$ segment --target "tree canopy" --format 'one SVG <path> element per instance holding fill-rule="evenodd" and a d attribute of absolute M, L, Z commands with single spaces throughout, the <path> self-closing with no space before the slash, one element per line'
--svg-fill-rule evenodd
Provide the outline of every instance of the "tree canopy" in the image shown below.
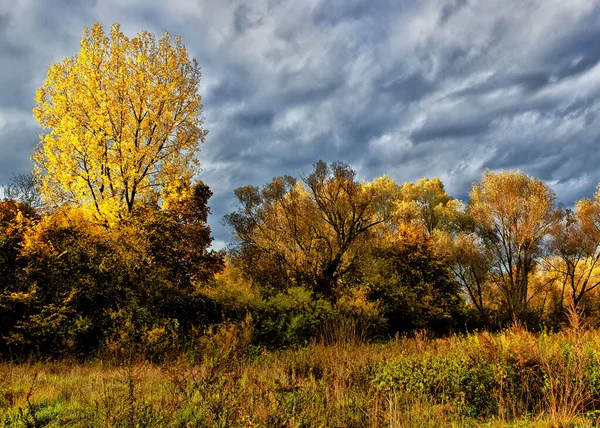
<path fill-rule="evenodd" d="M 391 182 L 384 177 L 368 183 L 355 180 L 355 171 L 348 165 L 337 161 L 330 165 L 320 161 L 314 164 L 313 171 L 299 182 L 291 177 L 278 177 L 261 189 L 251 186 L 236 189 L 236 194 L 242 206 L 239 210 L 226 216 L 225 220 L 235 233 L 237 241 L 237 252 L 255 279 L 263 282 L 278 283 L 277 288 L 285 288 L 291 284 L 305 286 L 324 296 L 331 297 L 340 279 L 351 270 L 361 256 L 360 247 L 368 241 L 369 234 L 387 219 L 389 211 L 386 202 L 390 193 Z"/>
<path fill-rule="evenodd" d="M 199 93 L 200 70 L 195 60 L 191 60 L 180 38 L 171 39 L 168 32 L 158 39 L 146 30 L 130 40 L 122 33 L 118 24 L 114 24 L 107 36 L 99 23 L 85 29 L 78 54 L 50 66 L 44 85 L 37 92 L 34 116 L 47 132 L 41 136 L 41 143 L 33 156 L 35 167 L 34 173 L 41 186 L 41 193 L 46 201 L 57 205 L 72 204 L 88 207 L 96 218 L 106 222 L 130 213 L 139 200 L 157 199 L 163 204 L 182 196 L 199 166 L 195 156 L 206 135 L 203 125 L 201 97 Z"/>
<path fill-rule="evenodd" d="M 535 268 L 538 260 L 540 247 L 543 240 L 560 218 L 560 212 L 556 209 L 554 192 L 541 180 L 517 171 L 503 171 L 496 173 L 486 171 L 479 182 L 472 187 L 469 211 L 475 222 L 478 232 L 493 254 L 493 270 L 495 281 L 511 316 L 517 316 L 527 309 L 527 304 L 531 297 L 529 293 L 529 279 Z"/>

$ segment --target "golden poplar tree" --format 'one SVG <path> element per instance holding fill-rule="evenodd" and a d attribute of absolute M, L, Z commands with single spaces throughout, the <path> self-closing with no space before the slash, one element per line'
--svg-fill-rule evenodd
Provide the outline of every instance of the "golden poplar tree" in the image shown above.
<path fill-rule="evenodd" d="M 113 25 L 108 35 L 97 22 L 91 29 L 85 28 L 78 54 L 50 66 L 44 85 L 37 92 L 34 116 L 47 132 L 41 135 L 41 141 L 34 155 L 34 173 L 46 202 L 58 205 L 71 204 L 87 208 L 98 221 L 111 222 L 130 213 L 139 200 L 153 200 L 164 204 L 175 198 L 183 196 L 199 166 L 195 156 L 206 135 L 203 125 L 201 97 L 199 93 L 200 70 L 195 60 L 191 60 L 179 36 L 173 41 L 167 32 L 160 39 L 145 30 L 130 40 L 122 33 L 118 24 Z"/>

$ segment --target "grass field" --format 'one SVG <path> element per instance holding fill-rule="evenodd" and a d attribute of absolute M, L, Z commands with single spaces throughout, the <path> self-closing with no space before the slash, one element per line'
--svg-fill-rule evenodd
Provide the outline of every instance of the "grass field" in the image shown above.
<path fill-rule="evenodd" d="M 595 426 L 600 415 L 600 332 L 575 328 L 552 334 L 531 334 L 518 326 L 497 334 L 482 333 L 429 340 L 424 334 L 394 340 L 384 344 L 361 344 L 350 334 L 333 341 L 316 342 L 300 349 L 269 352 L 249 346 L 246 332 L 231 327 L 198 346 L 203 348 L 191 356 L 180 356 L 159 364 L 137 361 L 98 360 L 84 364 L 65 362 L 0 363 L 0 422 L 1 426 L 48 427 L 88 427 L 198 426 L 245 427 L 259 426 L 290 427 L 317 427 L 536 426 L 544 427 Z"/>

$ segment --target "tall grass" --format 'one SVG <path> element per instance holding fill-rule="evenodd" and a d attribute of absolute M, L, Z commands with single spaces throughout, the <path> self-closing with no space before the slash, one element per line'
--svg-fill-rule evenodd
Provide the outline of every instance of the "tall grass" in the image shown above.
<path fill-rule="evenodd" d="M 159 365 L 140 360 L 136 362 L 105 359 L 83 364 L 60 362 L 33 362 L 17 365 L 0 363 L 0 425 L 29 427 L 48 426 L 90 426 L 139 427 L 143 426 L 298 427 L 322 426 L 333 427 L 520 426 L 595 426 L 600 416 L 600 333 L 577 324 L 562 332 L 533 334 L 517 325 L 499 334 L 482 333 L 431 340 L 424 332 L 408 337 L 399 337 L 384 344 L 360 343 L 361 331 L 350 324 L 342 326 L 344 332 L 326 331 L 321 339 L 304 348 L 270 352 L 252 347 L 249 338 L 250 322 L 239 325 L 227 325 L 199 340 L 195 351 L 178 355 Z"/>

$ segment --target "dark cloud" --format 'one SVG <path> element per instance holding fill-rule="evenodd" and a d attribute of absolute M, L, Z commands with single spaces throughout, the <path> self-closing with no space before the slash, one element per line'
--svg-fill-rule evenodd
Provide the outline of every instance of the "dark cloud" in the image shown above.
<path fill-rule="evenodd" d="M 259 14 L 252 10 L 252 8 L 245 3 L 242 3 L 237 6 L 234 11 L 233 17 L 234 23 L 234 27 L 238 35 L 246 32 L 247 30 L 257 28 L 262 24 L 263 20 L 263 16 Z"/>
<path fill-rule="evenodd" d="M 443 25 L 447 23 L 451 17 L 455 14 L 463 7 L 467 4 L 468 0 L 455 0 L 447 3 L 442 6 L 439 21 L 440 25 Z"/>
<path fill-rule="evenodd" d="M 547 47 L 543 54 L 540 62 L 552 72 L 555 79 L 559 80 L 574 76 L 585 72 L 597 65 L 600 60 L 600 43 L 597 42 L 600 38 L 600 7 L 596 7 L 595 10 L 587 15 L 567 34 L 555 43 Z"/>
<path fill-rule="evenodd" d="M 479 135 L 487 131 L 489 127 L 489 123 L 465 120 L 452 123 L 435 123 L 430 125 L 426 125 L 412 133 L 410 136 L 415 143 L 421 143 L 441 139 L 461 139 L 474 136 Z"/>
<path fill-rule="evenodd" d="M 356 1 L 352 0 L 336 0 L 328 2 L 324 2 L 314 10 L 313 15 L 314 22 L 320 25 L 334 26 L 350 19 L 360 19 L 370 15 L 377 9 L 367 2 Z"/>
<path fill-rule="evenodd" d="M 0 184 L 6 184 L 13 174 L 27 173 L 31 172 L 32 165 L 30 159 L 33 149 L 38 143 L 40 130 L 30 122 L 13 122 L 0 127 L 0 146 L 2 150 L 0 157 Z"/>
<path fill-rule="evenodd" d="M 258 89 L 257 85 L 254 85 L 249 81 L 247 72 L 242 69 L 236 69 L 233 65 L 229 68 L 225 69 L 218 82 L 209 88 L 203 98 L 207 106 L 212 106 L 211 110 L 222 107 L 230 103 L 237 103 L 241 100 L 250 99 L 255 95 Z"/>
<path fill-rule="evenodd" d="M 275 116 L 274 112 L 269 110 L 259 111 L 248 111 L 244 110 L 237 113 L 232 119 L 235 124 L 241 128 L 258 128 L 267 127 L 271 125 Z"/>
<path fill-rule="evenodd" d="M 9 12 L 4 12 L 6 13 L 0 14 L 0 35 L 4 35 L 5 34 L 10 22 L 10 17 Z"/>
<path fill-rule="evenodd" d="M 38 4 L 16 0 L 13 8 L 0 4 L 0 132 L 0 181 L 31 168 L 29 157 L 41 131 L 31 117 L 32 99 L 50 64 L 76 52 L 82 28 L 100 20 L 107 29 L 116 20 L 129 36 L 143 29 L 181 35 L 186 46 L 202 67 L 205 125 L 210 133 L 199 155 L 203 170 L 201 177 L 213 190 L 211 223 L 220 246 L 229 238 L 218 219 L 237 206 L 231 190 L 242 185 L 264 185 L 274 176 L 309 171 L 316 160 L 341 160 L 356 167 L 360 178 L 371 179 L 386 172 L 399 182 L 438 175 L 452 194 L 465 199 L 471 185 L 485 169 L 520 169 L 548 181 L 565 205 L 593 193 L 600 177 L 596 167 L 600 161 L 600 42 L 600 5 L 587 0 L 475 1 L 461 0 L 345 0 L 294 2 L 290 0 L 181 0 L 172 5 L 158 0 L 98 1 L 51 0 Z"/>
<path fill-rule="evenodd" d="M 513 83 L 521 87 L 525 91 L 530 93 L 538 91 L 549 84 L 551 79 L 551 75 L 547 72 L 541 71 L 536 72 L 522 73 L 512 79 L 512 81 L 507 82 L 507 86 Z"/>
<path fill-rule="evenodd" d="M 417 73 L 415 73 L 408 76 L 399 76 L 393 75 L 379 78 L 376 84 L 378 87 L 377 89 L 387 95 L 392 99 L 399 100 L 410 103 L 421 99 L 436 89 L 436 85 L 422 75 Z"/>

